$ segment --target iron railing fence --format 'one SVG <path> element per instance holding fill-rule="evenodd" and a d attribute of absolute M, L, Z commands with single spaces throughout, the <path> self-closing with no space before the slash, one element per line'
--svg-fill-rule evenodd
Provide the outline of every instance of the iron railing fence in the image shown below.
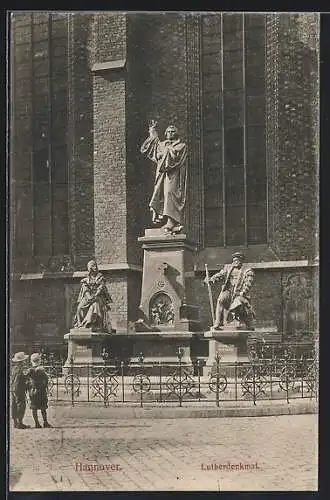
<path fill-rule="evenodd" d="M 105 356 L 104 363 L 96 364 L 76 364 L 72 358 L 69 363 L 56 362 L 43 365 L 49 377 L 48 394 L 50 403 L 67 403 L 73 406 L 79 403 L 101 404 L 105 407 L 123 404 L 143 407 L 149 405 L 161 405 L 180 406 L 198 403 L 217 406 L 234 401 L 246 401 L 256 405 L 259 400 L 284 400 L 288 403 L 294 399 L 301 398 L 318 399 L 318 365 L 316 357 L 292 357 L 287 353 L 281 358 L 257 358 L 239 362 L 222 362 L 218 353 L 212 366 L 205 366 L 199 359 L 194 363 L 186 364 L 182 359 L 182 352 L 179 350 L 177 363 L 153 363 L 145 362 L 142 353 L 137 363 L 121 361 L 113 364 Z"/>
<path fill-rule="evenodd" d="M 311 332 L 307 332 L 303 335 L 286 338 L 281 334 L 281 340 L 270 340 L 265 334 L 264 338 L 254 337 L 252 332 L 247 342 L 247 355 L 250 360 L 252 357 L 273 359 L 285 357 L 286 352 L 292 358 L 301 358 L 299 357 L 309 358 L 313 357 L 313 353 L 315 346 L 315 341 Z M 18 351 L 24 351 L 30 354 L 33 352 L 39 352 L 44 360 L 44 364 L 52 364 L 56 362 L 65 362 L 67 355 L 67 344 L 62 342 L 54 343 L 49 343 L 33 342 L 27 346 L 11 344 L 11 357 Z M 114 352 L 108 352 L 113 364 L 120 363 L 121 359 L 116 359 Z M 130 362 L 129 354 L 124 361 L 126 364 Z M 104 351 L 108 350 L 110 346 L 104 346 Z M 194 362 L 196 364 L 197 358 Z"/>

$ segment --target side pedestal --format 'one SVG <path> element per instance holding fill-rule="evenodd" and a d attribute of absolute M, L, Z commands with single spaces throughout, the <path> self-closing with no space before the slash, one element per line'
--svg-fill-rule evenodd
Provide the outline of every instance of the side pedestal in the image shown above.
<path fill-rule="evenodd" d="M 252 337 L 261 337 L 266 339 L 268 335 L 277 331 L 276 328 L 271 327 L 266 329 L 262 328 L 257 328 L 253 331 L 249 330 L 240 330 L 226 326 L 220 331 L 208 331 L 204 333 L 204 338 L 209 340 L 209 355 L 203 370 L 203 376 L 209 376 L 216 366 L 216 362 L 215 360 L 217 353 L 220 355 L 221 363 L 235 364 L 237 362 L 244 362 L 249 360 L 248 351 L 248 340 Z M 229 366 L 227 370 L 229 372 L 234 371 Z"/>
<path fill-rule="evenodd" d="M 64 339 L 68 342 L 68 353 L 66 361 L 63 368 L 63 374 L 68 375 L 73 367 L 73 372 L 79 376 L 87 376 L 88 368 L 86 365 L 103 365 L 102 350 L 102 344 L 112 337 L 110 334 L 101 332 L 94 332 L 90 329 L 86 328 L 72 328 L 68 334 L 64 335 Z"/>

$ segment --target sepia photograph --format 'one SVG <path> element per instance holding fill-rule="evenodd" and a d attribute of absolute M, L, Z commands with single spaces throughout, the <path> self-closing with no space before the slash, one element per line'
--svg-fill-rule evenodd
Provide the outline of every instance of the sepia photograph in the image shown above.
<path fill-rule="evenodd" d="M 319 331 L 320 12 L 161 11 L 16 11 L 7 12 L 8 91 L 9 291 L 7 356 L 8 360 L 8 492 L 93 492 L 212 491 L 217 492 L 318 491 Z"/>

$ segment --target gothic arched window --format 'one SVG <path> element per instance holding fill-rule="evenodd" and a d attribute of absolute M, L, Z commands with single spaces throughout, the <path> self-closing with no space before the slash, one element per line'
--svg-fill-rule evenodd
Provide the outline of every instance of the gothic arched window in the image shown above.
<path fill-rule="evenodd" d="M 267 201 L 265 89 L 265 14 L 223 13 L 202 16 L 203 130 L 204 169 L 205 179 L 204 211 L 205 217 L 205 246 L 226 246 L 262 244 L 267 242 Z"/>

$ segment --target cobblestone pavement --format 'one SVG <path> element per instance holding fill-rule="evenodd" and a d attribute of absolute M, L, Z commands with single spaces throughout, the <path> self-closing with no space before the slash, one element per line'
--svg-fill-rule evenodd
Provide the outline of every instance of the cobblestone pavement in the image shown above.
<path fill-rule="evenodd" d="M 61 408 L 52 407 L 49 411 L 54 428 L 18 430 L 10 428 L 10 491 L 167 491 L 171 490 L 252 491 L 269 490 L 282 491 L 317 490 L 318 415 L 288 415 L 272 417 L 251 417 L 196 419 L 192 418 L 168 419 L 140 419 L 118 420 L 91 418 L 79 419 L 72 414 L 61 415 Z M 28 414 L 24 422 L 32 424 L 31 418 Z M 230 467 L 215 470 L 217 465 Z M 245 465 L 250 465 L 249 470 L 245 470 Z"/>

